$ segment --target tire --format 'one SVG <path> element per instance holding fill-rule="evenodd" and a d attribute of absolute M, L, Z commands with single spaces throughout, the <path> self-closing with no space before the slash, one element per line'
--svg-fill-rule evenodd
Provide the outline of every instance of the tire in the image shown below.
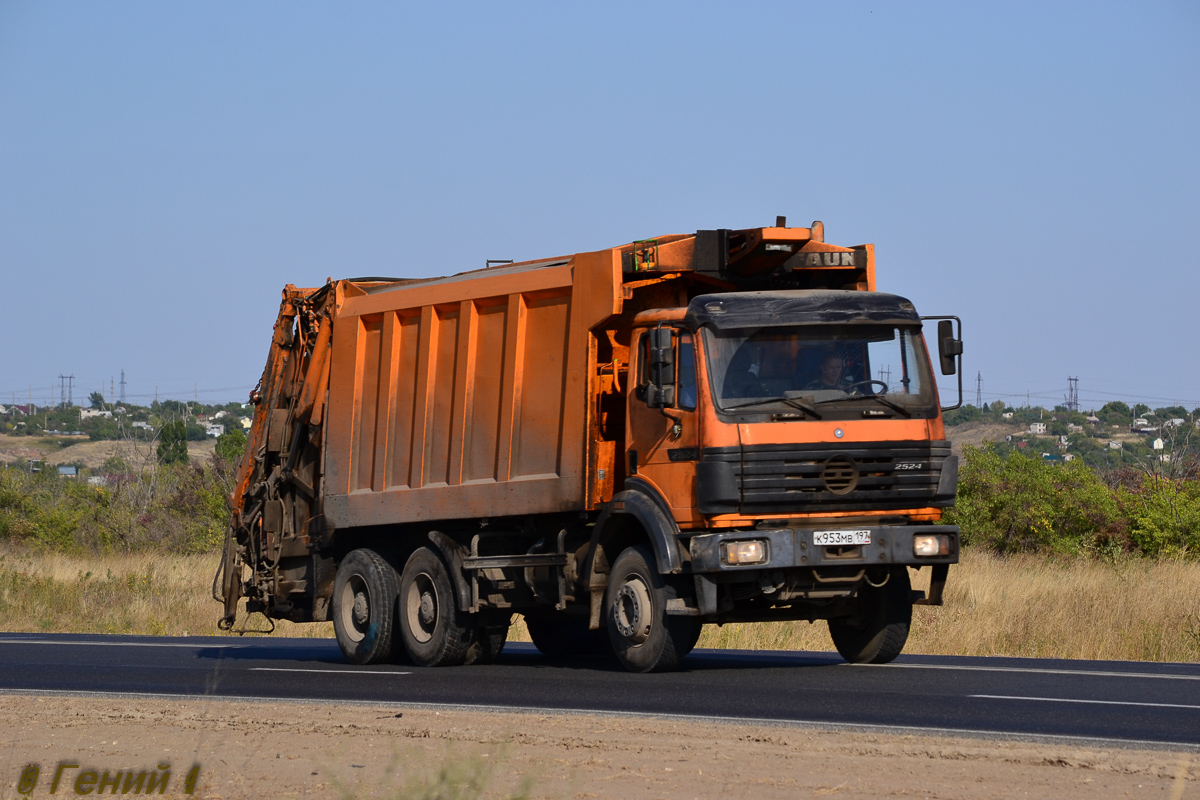
<path fill-rule="evenodd" d="M 501 614 L 489 614 L 485 612 L 479 615 L 467 653 L 464 664 L 493 664 L 506 644 L 511 622 L 511 614 L 506 612 Z"/>
<path fill-rule="evenodd" d="M 850 621 L 828 620 L 828 627 L 836 649 L 850 663 L 881 664 L 892 662 L 901 652 L 906 642 L 911 624 L 912 604 L 908 571 L 903 567 L 891 573 L 888 582 L 880 588 L 867 585 L 860 591 L 859 619 Z"/>
<path fill-rule="evenodd" d="M 655 568 L 653 556 L 644 546 L 626 548 L 617 558 L 610 573 L 604 604 L 606 624 L 614 653 L 623 666 L 630 671 L 638 673 L 675 670 L 698 638 L 699 621 L 694 617 L 666 615 L 666 604 L 675 594 Z"/>
<path fill-rule="evenodd" d="M 681 658 L 690 654 L 695 647 L 701 635 L 703 626 L 699 622 L 688 629 L 688 637 L 684 639 L 680 642 L 681 652 Z"/>
<path fill-rule="evenodd" d="M 439 554 L 429 547 L 421 547 L 410 556 L 401 575 L 397 607 L 401 639 L 404 648 L 413 664 L 420 667 L 454 666 L 466 663 L 472 643 L 476 641 L 476 620 L 469 614 L 459 610 L 452 580 L 447 567 Z"/>
<path fill-rule="evenodd" d="M 392 659 L 397 648 L 396 635 L 396 603 L 398 579 L 394 567 L 375 551 L 366 548 L 350 551 L 339 565 L 335 576 L 332 611 L 336 638 L 340 648 L 347 659 L 356 664 L 384 663 Z"/>
<path fill-rule="evenodd" d="M 581 617 L 563 617 L 541 618 L 535 617 L 525 619 L 527 629 L 534 646 L 546 656 L 556 659 L 602 657 L 611 653 L 607 629 L 589 630 L 587 618 Z"/>

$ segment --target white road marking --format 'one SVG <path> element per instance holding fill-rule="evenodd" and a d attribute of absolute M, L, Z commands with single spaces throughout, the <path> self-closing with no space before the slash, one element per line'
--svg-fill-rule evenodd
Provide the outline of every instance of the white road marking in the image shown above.
<path fill-rule="evenodd" d="M 0 639 L 0 644 L 28 644 L 51 645 L 96 646 L 127 647 L 159 647 L 203 649 L 218 648 L 233 649 L 249 647 L 254 645 L 236 643 L 227 644 L 219 643 L 190 643 L 172 643 L 168 642 L 158 643 L 130 642 L 95 641 L 66 641 L 23 639 Z"/>
<path fill-rule="evenodd" d="M 897 669 L 902 668 L 917 669 L 1023 673 L 1135 678 L 1181 680 L 1200 681 L 1200 675 L 1187 675 L 1166 673 L 1122 672 L 1041 668 L 1003 667 L 960 665 L 935 665 L 900 663 L 893 663 L 880 665 L 870 664 L 855 664 L 843 663 L 839 666 L 858 668 Z"/>
<path fill-rule="evenodd" d="M 293 668 L 270 668 L 258 667 L 256 668 L 251 668 L 247 671 L 301 672 L 299 673 L 333 673 L 351 675 L 411 675 L 411 672 L 386 671 L 374 671 L 347 669 L 315 669 Z"/>
<path fill-rule="evenodd" d="M 36 690 L 0 688 L 0 696 L 67 697 L 86 697 L 132 699 L 141 698 L 172 701 L 235 701 L 241 703 L 283 703 L 396 708 L 458 712 L 575 715 L 593 715 L 616 718 L 676 720 L 696 724 L 730 724 L 809 728 L 819 730 L 952 736 L 972 736 L 1009 741 L 1050 742 L 1086 746 L 1153 748 L 1174 751 L 1200 752 L 1200 743 L 1104 737 L 1027 733 L 980 728 L 975 729 L 896 725 L 779 718 L 729 717 L 678 713 L 619 711 L 607 709 L 565 708 L 550 706 L 515 706 L 342 699 L 334 700 L 319 697 L 305 698 L 278 696 L 208 695 L 40 689 Z"/>
<path fill-rule="evenodd" d="M 1174 680 L 1200 681 L 1200 675 L 1189 675 L 1169 673 L 1124 672 L 1070 669 L 933 664 L 893 663 L 880 665 L 870 664 L 852 664 L 839 661 L 838 666 L 853 668 L 945 670 L 1039 674 Z M 0 644 L 23 644 L 124 647 L 151 647 L 209 649 L 214 648 L 233 649 L 253 647 L 257 645 L 246 643 L 218 643 L 134 642 L 102 641 L 65 641 L 40 639 L 0 638 Z M 331 640 L 314 639 L 314 642 L 327 642 Z M 770 655 L 770 651 L 761 651 L 766 655 Z"/>
<path fill-rule="evenodd" d="M 1172 708 L 1200 710 L 1200 705 L 1119 701 L 1037 697 L 988 695 L 984 694 L 967 695 L 973 698 L 1032 701 L 1089 704 L 1164 708 Z"/>

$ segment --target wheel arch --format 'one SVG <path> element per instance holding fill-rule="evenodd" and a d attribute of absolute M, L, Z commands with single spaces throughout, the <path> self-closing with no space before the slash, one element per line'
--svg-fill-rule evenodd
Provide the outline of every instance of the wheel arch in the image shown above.
<path fill-rule="evenodd" d="M 590 627 L 594 629 L 600 626 L 601 608 L 611 566 L 621 551 L 630 546 L 641 544 L 649 546 L 654 555 L 657 568 L 661 575 L 682 573 L 682 561 L 678 540 L 679 529 L 670 514 L 666 504 L 654 489 L 643 481 L 631 479 L 626 481 L 626 489 L 615 494 L 610 502 L 606 504 L 594 526 L 584 563 L 582 583 L 589 590 L 591 601 Z"/>

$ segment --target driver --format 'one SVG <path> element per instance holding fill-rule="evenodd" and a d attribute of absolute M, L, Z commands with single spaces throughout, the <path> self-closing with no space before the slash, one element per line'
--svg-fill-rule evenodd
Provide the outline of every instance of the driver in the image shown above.
<path fill-rule="evenodd" d="M 848 380 L 845 375 L 845 369 L 843 360 L 838 354 L 830 353 L 823 358 L 820 365 L 819 375 L 804 386 L 805 390 L 822 391 L 836 390 L 841 391 L 846 391 L 848 387 Z"/>

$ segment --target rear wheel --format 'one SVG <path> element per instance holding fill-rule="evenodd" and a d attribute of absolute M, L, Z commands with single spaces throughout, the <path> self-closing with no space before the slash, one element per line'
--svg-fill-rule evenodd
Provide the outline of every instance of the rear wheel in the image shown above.
<path fill-rule="evenodd" d="M 911 622 L 912 604 L 910 592 L 911 587 L 907 569 L 903 567 L 891 573 L 887 582 L 881 587 L 866 585 L 859 593 L 858 618 L 850 620 L 828 620 L 829 630 L 836 648 L 843 658 L 852 663 L 884 664 L 894 660 L 902 651 L 907 639 Z"/>
<path fill-rule="evenodd" d="M 452 579 L 443 559 L 429 547 L 421 547 L 410 556 L 401 575 L 398 606 L 401 637 L 405 649 L 413 664 L 426 667 L 460 665 L 465 663 L 472 643 L 477 642 L 475 621 L 470 615 L 458 609 Z"/>
<path fill-rule="evenodd" d="M 382 663 L 391 659 L 396 648 L 395 604 L 397 593 L 397 576 L 394 568 L 377 552 L 365 548 L 349 552 L 339 565 L 335 577 L 333 599 L 333 619 L 336 638 L 345 658 L 356 664 Z"/>
<path fill-rule="evenodd" d="M 545 655 L 552 658 L 570 658 L 603 656 L 611 653 L 607 629 L 589 630 L 587 617 L 566 617 L 540 618 L 534 617 L 525 619 L 527 629 L 534 646 Z"/>
<path fill-rule="evenodd" d="M 700 624 L 695 617 L 666 615 L 666 605 L 673 593 L 655 567 L 652 554 L 643 546 L 626 548 L 617 558 L 610 573 L 605 599 L 606 622 L 613 651 L 624 667 L 633 672 L 667 671 L 677 669 L 683 658 L 696 642 Z"/>

